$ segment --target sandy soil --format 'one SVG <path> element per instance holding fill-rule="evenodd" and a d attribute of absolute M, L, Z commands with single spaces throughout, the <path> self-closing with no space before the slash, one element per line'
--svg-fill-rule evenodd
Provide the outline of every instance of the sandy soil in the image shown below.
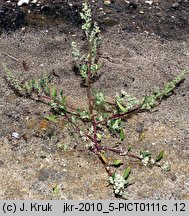
<path fill-rule="evenodd" d="M 94 154 L 84 149 L 84 145 L 71 128 L 67 127 L 62 120 L 57 124 L 47 122 L 44 118 L 50 113 L 49 107 L 26 98 L 17 96 L 4 80 L 4 71 L 0 67 L 0 199 L 115 199 L 112 187 L 107 185 L 108 176 L 102 164 Z M 97 14 L 96 18 L 99 22 L 102 30 L 102 44 L 100 52 L 100 60 L 103 64 L 100 78 L 94 84 L 95 88 L 101 89 L 110 100 L 121 88 L 139 98 L 154 89 L 154 86 L 162 86 L 183 70 L 189 70 L 189 40 L 188 29 L 189 2 L 184 0 L 175 5 L 175 1 L 166 1 L 156 0 L 151 6 L 141 1 L 134 1 L 130 4 L 117 0 L 109 6 L 104 7 L 105 15 L 101 11 L 95 10 Z M 81 1 L 60 1 L 56 4 L 43 0 L 39 8 L 33 5 L 17 8 L 13 0 L 11 5 L 0 1 L 0 28 L 1 32 L 0 39 L 0 64 L 6 63 L 16 76 L 21 79 L 38 78 L 40 74 L 45 72 L 52 75 L 52 84 L 56 84 L 61 87 L 68 96 L 72 105 L 77 106 L 85 103 L 86 89 L 82 87 L 79 77 L 75 75 L 72 67 L 71 50 L 70 44 L 72 40 L 82 41 L 83 35 L 80 30 L 81 22 L 78 18 L 78 13 Z M 187 75 L 185 82 L 176 90 L 174 94 L 149 113 L 141 113 L 129 119 L 126 123 L 126 139 L 123 146 L 132 145 L 133 152 L 137 153 L 141 149 L 149 149 L 154 156 L 161 150 L 165 150 L 166 154 L 164 160 L 170 162 L 172 167 L 171 172 L 165 173 L 156 167 L 152 169 L 140 166 L 125 158 L 126 167 L 129 163 L 132 167 L 132 173 L 135 183 L 126 189 L 129 199 L 189 199 L 189 83 L 189 79 Z M 143 124 L 145 131 L 145 138 L 140 142 L 138 128 Z M 13 132 L 20 133 L 21 139 L 15 139 L 11 137 Z M 57 148 L 57 144 L 68 145 L 67 151 Z M 23 71 L 23 60 L 27 63 L 29 70 Z M 19 22 L 14 22 L 18 14 L 23 14 L 23 19 L 19 18 Z M 61 4 L 67 12 L 62 15 Z M 98 10 L 100 2 L 95 6 Z M 52 192 L 58 187 L 58 192 Z M 73 7 L 66 3 L 73 3 Z M 55 8 L 58 12 L 55 16 Z M 45 12 L 43 6 L 46 6 Z"/>

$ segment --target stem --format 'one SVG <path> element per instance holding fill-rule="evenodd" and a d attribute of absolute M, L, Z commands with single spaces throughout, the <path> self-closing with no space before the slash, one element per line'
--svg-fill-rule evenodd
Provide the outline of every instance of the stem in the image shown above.
<path fill-rule="evenodd" d="M 130 157 L 135 158 L 141 160 L 140 157 L 132 153 L 128 153 L 127 156 Z"/>
<path fill-rule="evenodd" d="M 65 113 L 64 116 L 75 128 L 78 132 L 80 135 L 81 133 L 81 131 L 79 127 L 73 122 L 69 116 Z M 94 142 L 94 140 L 91 136 L 84 132 L 84 135 L 93 142 Z"/>
<path fill-rule="evenodd" d="M 97 151 L 98 153 L 101 150 L 99 144 L 98 145 L 97 134 L 97 123 L 94 116 L 93 112 L 94 110 L 94 106 L 92 97 L 91 88 L 91 80 L 92 72 L 91 74 L 92 58 L 92 41 L 91 43 L 89 38 L 88 41 L 89 39 L 89 54 L 88 61 L 87 82 L 87 92 L 88 104 L 91 120 L 93 127 L 93 137 L 94 135 L 93 140 L 94 144 Z"/>
<path fill-rule="evenodd" d="M 122 118 L 126 116 L 127 115 L 129 115 L 135 112 L 137 112 L 141 110 L 141 106 L 137 106 L 137 107 L 127 112 L 123 113 L 114 114 L 111 116 L 101 121 L 99 121 L 98 120 L 97 125 L 107 122 L 109 120 L 113 119 Z"/>
<path fill-rule="evenodd" d="M 16 58 L 12 56 L 11 55 L 4 52 L 1 52 L 6 56 L 7 56 L 15 61 L 19 62 L 20 61 Z"/>
<path fill-rule="evenodd" d="M 66 103 L 66 108 L 70 109 L 71 110 L 73 111 L 66 110 L 68 111 L 66 112 L 72 114 L 77 115 L 77 113 L 75 114 L 72 112 L 77 112 L 77 110 L 71 106 L 67 104 Z M 51 101 L 53 101 L 53 99 L 49 96 L 41 94 L 38 94 L 38 97 Z"/>
<path fill-rule="evenodd" d="M 91 73 L 92 57 L 92 49 L 90 41 L 89 44 L 89 51 L 88 64 L 87 79 L 87 91 L 88 105 L 91 118 L 93 115 L 93 104 L 91 90 L 91 78 L 92 74 Z"/>

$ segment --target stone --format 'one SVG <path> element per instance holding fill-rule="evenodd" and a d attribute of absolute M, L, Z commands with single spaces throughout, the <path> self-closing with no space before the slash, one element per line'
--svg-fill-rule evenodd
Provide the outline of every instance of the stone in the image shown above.
<path fill-rule="evenodd" d="M 173 8 L 177 8 L 179 5 L 179 3 L 177 2 L 173 3 L 172 6 Z"/>
<path fill-rule="evenodd" d="M 12 134 L 12 138 L 19 139 L 21 138 L 20 134 L 17 132 L 13 132 Z"/>
<path fill-rule="evenodd" d="M 145 1 L 146 4 L 152 5 L 153 3 L 153 1 Z"/>
<path fill-rule="evenodd" d="M 22 6 L 24 4 L 29 4 L 29 0 L 19 0 L 17 4 L 18 6 Z"/>
<path fill-rule="evenodd" d="M 4 10 L 0 8 L 0 17 L 5 15 L 5 11 Z"/>

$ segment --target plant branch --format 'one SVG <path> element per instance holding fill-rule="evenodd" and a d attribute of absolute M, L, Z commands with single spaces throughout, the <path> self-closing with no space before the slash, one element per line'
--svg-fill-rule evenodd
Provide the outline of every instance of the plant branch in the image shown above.
<path fill-rule="evenodd" d="M 80 129 L 77 125 L 78 124 L 75 124 L 69 116 L 65 113 L 64 116 L 68 121 L 72 124 L 79 134 L 81 134 L 81 130 Z M 84 135 L 93 142 L 94 142 L 93 138 L 91 136 L 84 132 Z"/>
<path fill-rule="evenodd" d="M 138 106 L 133 109 L 127 112 L 123 113 L 114 114 L 111 116 L 101 121 L 99 121 L 98 120 L 97 125 L 104 123 L 105 123 L 109 120 L 113 119 L 122 118 L 126 116 L 126 115 L 130 115 L 137 112 L 141 111 L 141 106 Z"/>

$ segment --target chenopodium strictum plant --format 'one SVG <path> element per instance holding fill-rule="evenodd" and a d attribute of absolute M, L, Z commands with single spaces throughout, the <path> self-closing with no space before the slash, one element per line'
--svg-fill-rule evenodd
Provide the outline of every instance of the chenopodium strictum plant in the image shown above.
<path fill-rule="evenodd" d="M 92 21 L 92 13 L 90 5 L 87 3 L 83 3 L 80 15 L 83 21 L 82 28 L 86 38 L 87 48 L 86 52 L 81 52 L 76 42 L 72 42 L 72 53 L 75 64 L 82 78 L 85 82 L 87 96 L 88 108 L 84 109 L 84 108 L 73 109 L 67 102 L 67 98 L 62 91 L 59 92 L 55 86 L 50 86 L 50 78 L 46 75 L 42 75 L 38 81 L 33 79 L 29 81 L 21 82 L 15 77 L 5 64 L 3 66 L 6 73 L 6 79 L 9 83 L 19 94 L 28 96 L 34 99 L 33 95 L 37 95 L 37 99 L 46 100 L 56 115 L 47 116 L 47 120 L 56 122 L 57 115 L 60 115 L 66 119 L 74 128 L 84 140 L 89 142 L 88 148 L 98 156 L 103 163 L 110 177 L 109 183 L 113 185 L 115 194 L 122 196 L 124 193 L 124 188 L 132 183 L 127 180 L 131 172 L 131 167 L 126 167 L 122 175 L 112 170 L 112 167 L 118 167 L 123 164 L 122 160 L 116 159 L 110 162 L 109 161 L 104 154 L 105 151 L 112 151 L 116 153 L 137 159 L 145 166 L 157 166 L 166 171 L 170 170 L 170 165 L 166 163 L 162 165 L 160 162 L 164 155 L 164 151 L 160 151 L 158 155 L 153 160 L 151 153 L 147 150 L 141 150 L 138 155 L 132 154 L 130 145 L 125 151 L 124 149 L 101 145 L 103 137 L 103 131 L 107 128 L 109 132 L 118 137 L 120 143 L 122 143 L 125 137 L 124 128 L 124 119 L 128 116 L 140 112 L 147 111 L 158 105 L 161 101 L 169 96 L 173 91 L 183 80 L 186 73 L 185 70 L 173 80 L 165 84 L 162 89 L 157 89 L 149 95 L 144 96 L 142 99 L 138 99 L 123 90 L 119 93 L 117 93 L 113 101 L 107 101 L 103 93 L 94 89 L 93 88 L 93 79 L 97 74 L 101 66 L 98 62 L 98 50 L 101 42 L 100 33 L 100 29 L 97 23 Z M 84 122 L 81 128 L 79 122 Z M 83 125 L 87 127 L 89 129 L 83 129 Z"/>

